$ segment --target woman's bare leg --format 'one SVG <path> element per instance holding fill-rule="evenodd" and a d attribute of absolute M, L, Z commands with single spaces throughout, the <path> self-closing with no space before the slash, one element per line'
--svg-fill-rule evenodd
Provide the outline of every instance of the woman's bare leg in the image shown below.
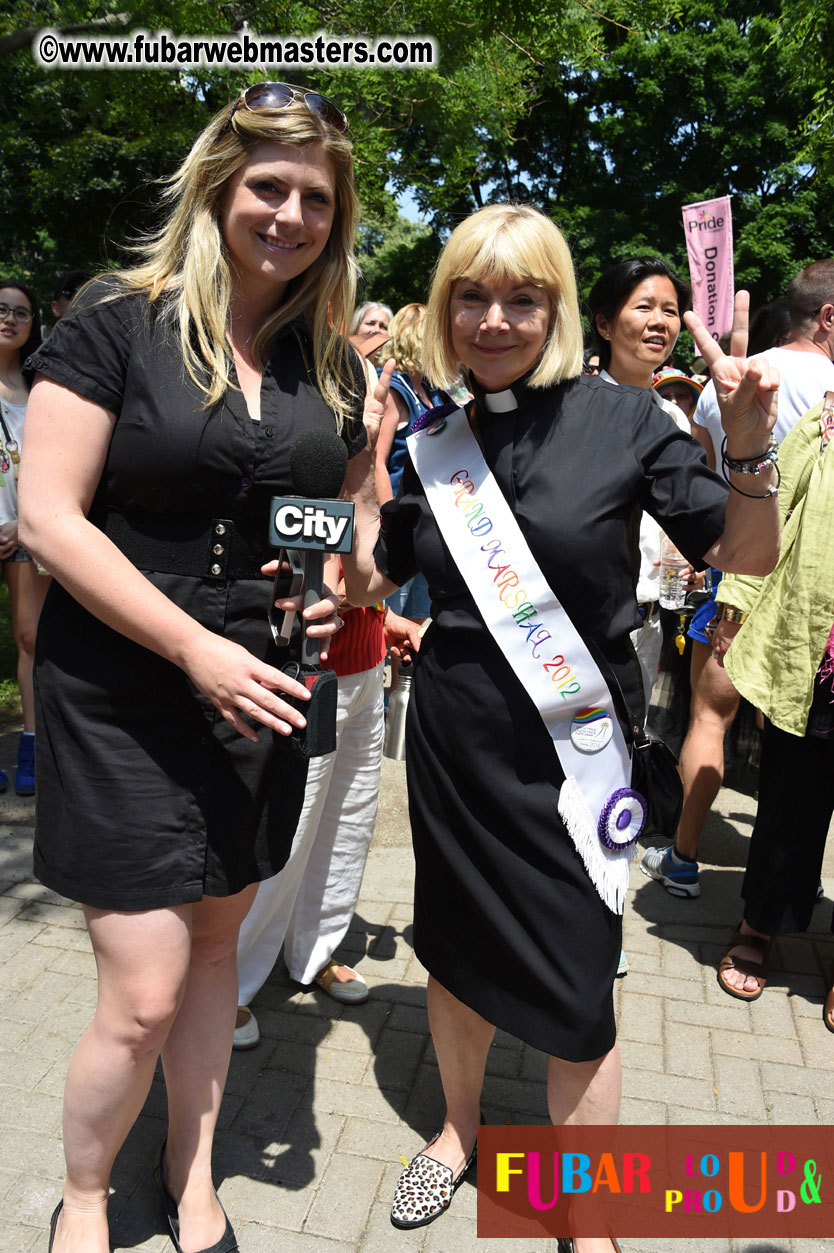
<path fill-rule="evenodd" d="M 239 927 L 254 898 L 257 884 L 229 898 L 206 898 L 192 907 L 191 958 L 182 1004 L 161 1052 L 168 1096 L 169 1129 L 165 1155 L 166 1183 L 179 1208 L 180 1242 L 185 1251 L 207 1249 L 221 1239 L 226 1223 L 213 1188 L 211 1162 L 213 1139 L 231 1053 L 238 994 L 236 953 Z"/>
<path fill-rule="evenodd" d="M 51 579 L 39 573 L 33 561 L 12 562 L 4 562 L 4 570 L 9 589 L 12 627 L 18 654 L 17 676 L 23 713 L 24 731 L 34 732 L 33 659 L 38 620 Z"/>
<path fill-rule="evenodd" d="M 547 1091 L 550 1119 L 556 1125 L 613 1125 L 618 1122 L 621 1096 L 621 1070 L 618 1046 L 602 1057 L 589 1062 L 574 1063 L 553 1057 L 549 1057 Z M 573 1240 L 575 1253 L 611 1253 L 613 1246 L 608 1238 L 577 1237 Z"/>
<path fill-rule="evenodd" d="M 446 1102 L 446 1116 L 441 1134 L 431 1145 L 430 1156 L 448 1166 L 456 1176 L 472 1152 L 476 1139 L 480 1116 L 480 1103 L 487 1056 L 496 1029 L 474 1011 L 457 999 L 430 975 L 427 990 L 427 1003 L 430 1026 Z"/>
<path fill-rule="evenodd" d="M 740 697 L 725 670 L 712 655 L 710 646 L 694 640 L 691 663 L 692 704 L 690 726 L 680 754 L 680 767 L 684 783 L 684 801 L 675 841 L 676 850 L 684 856 L 697 859 L 699 842 L 704 825 L 722 784 L 724 772 L 724 740 L 738 709 Z"/>
<path fill-rule="evenodd" d="M 176 1014 L 185 985 L 190 950 L 188 906 L 131 913 L 84 909 L 98 968 L 98 999 L 94 1019 L 80 1041 L 68 1068 L 64 1102 L 64 1148 L 67 1164 L 64 1204 L 56 1235 L 54 1253 L 110 1253 L 106 1212 L 110 1174 L 115 1157 L 144 1104 L 159 1054 Z"/>

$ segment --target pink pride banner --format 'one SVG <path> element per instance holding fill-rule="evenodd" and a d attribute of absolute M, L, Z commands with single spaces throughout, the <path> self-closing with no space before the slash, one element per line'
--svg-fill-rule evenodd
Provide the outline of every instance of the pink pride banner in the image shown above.
<path fill-rule="evenodd" d="M 730 198 L 726 196 L 683 206 L 682 213 L 689 263 L 694 311 L 716 341 L 731 331 L 733 314 L 734 291 L 733 243 Z"/>

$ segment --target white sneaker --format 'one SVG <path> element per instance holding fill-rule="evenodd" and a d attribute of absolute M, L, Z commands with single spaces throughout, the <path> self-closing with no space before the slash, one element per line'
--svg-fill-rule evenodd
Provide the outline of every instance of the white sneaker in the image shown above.
<path fill-rule="evenodd" d="M 700 895 L 699 874 L 699 866 L 697 861 L 680 859 L 675 851 L 674 844 L 646 849 L 639 866 L 644 874 L 662 883 L 668 894 L 684 898 L 695 898 Z"/>
<path fill-rule="evenodd" d="M 233 1043 L 233 1049 L 242 1051 L 254 1048 L 260 1041 L 260 1034 L 256 1017 L 248 1006 L 239 1006 L 239 1011 L 247 1012 L 248 1018 L 244 1024 L 235 1028 Z"/>

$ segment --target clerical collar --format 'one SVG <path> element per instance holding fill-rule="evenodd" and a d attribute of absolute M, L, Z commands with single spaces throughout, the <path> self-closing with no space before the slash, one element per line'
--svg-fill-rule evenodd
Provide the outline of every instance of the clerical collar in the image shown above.
<path fill-rule="evenodd" d="M 506 413 L 518 409 L 518 401 L 514 393 L 510 388 L 503 391 L 494 393 L 483 393 L 483 400 L 484 406 L 489 412 L 498 413 Z"/>

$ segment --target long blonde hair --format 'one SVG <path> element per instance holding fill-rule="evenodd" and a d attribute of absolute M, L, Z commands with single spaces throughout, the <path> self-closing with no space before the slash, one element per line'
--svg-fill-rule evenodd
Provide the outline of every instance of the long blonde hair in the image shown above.
<path fill-rule="evenodd" d="M 431 283 L 423 342 L 424 370 L 437 386 L 448 387 L 453 383 L 460 367 L 451 339 L 451 305 L 453 285 L 459 279 L 529 282 L 541 287 L 550 298 L 551 312 L 549 333 L 540 361 L 529 380 L 530 387 L 544 387 L 578 375 L 582 366 L 583 339 L 575 276 L 569 248 L 559 228 L 534 206 L 522 204 L 499 204 L 481 208 L 456 227 L 440 254 Z"/>
<path fill-rule="evenodd" d="M 224 108 L 205 128 L 178 170 L 170 177 L 162 197 L 171 208 L 165 224 L 138 247 L 142 262 L 115 275 L 123 287 L 145 293 L 152 303 L 164 295 L 171 298 L 171 317 L 178 324 L 181 350 L 187 373 L 205 394 L 207 407 L 220 399 L 230 384 L 232 356 L 226 335 L 233 281 L 219 219 L 219 201 L 229 180 L 244 163 L 255 144 L 267 141 L 295 146 L 320 145 L 331 159 L 335 174 L 335 209 L 331 233 L 321 255 L 300 275 L 288 283 L 281 305 L 264 321 L 253 343 L 254 358 L 263 366 L 271 342 L 282 329 L 298 318 L 305 320 L 312 339 L 312 369 L 317 387 L 336 416 L 338 429 L 352 415 L 351 400 L 358 388 L 350 364 L 348 340 L 342 329 L 348 325 L 355 301 L 358 270 L 352 249 L 360 210 L 353 179 L 352 141 L 298 100 L 279 110 L 266 112 Z"/>

